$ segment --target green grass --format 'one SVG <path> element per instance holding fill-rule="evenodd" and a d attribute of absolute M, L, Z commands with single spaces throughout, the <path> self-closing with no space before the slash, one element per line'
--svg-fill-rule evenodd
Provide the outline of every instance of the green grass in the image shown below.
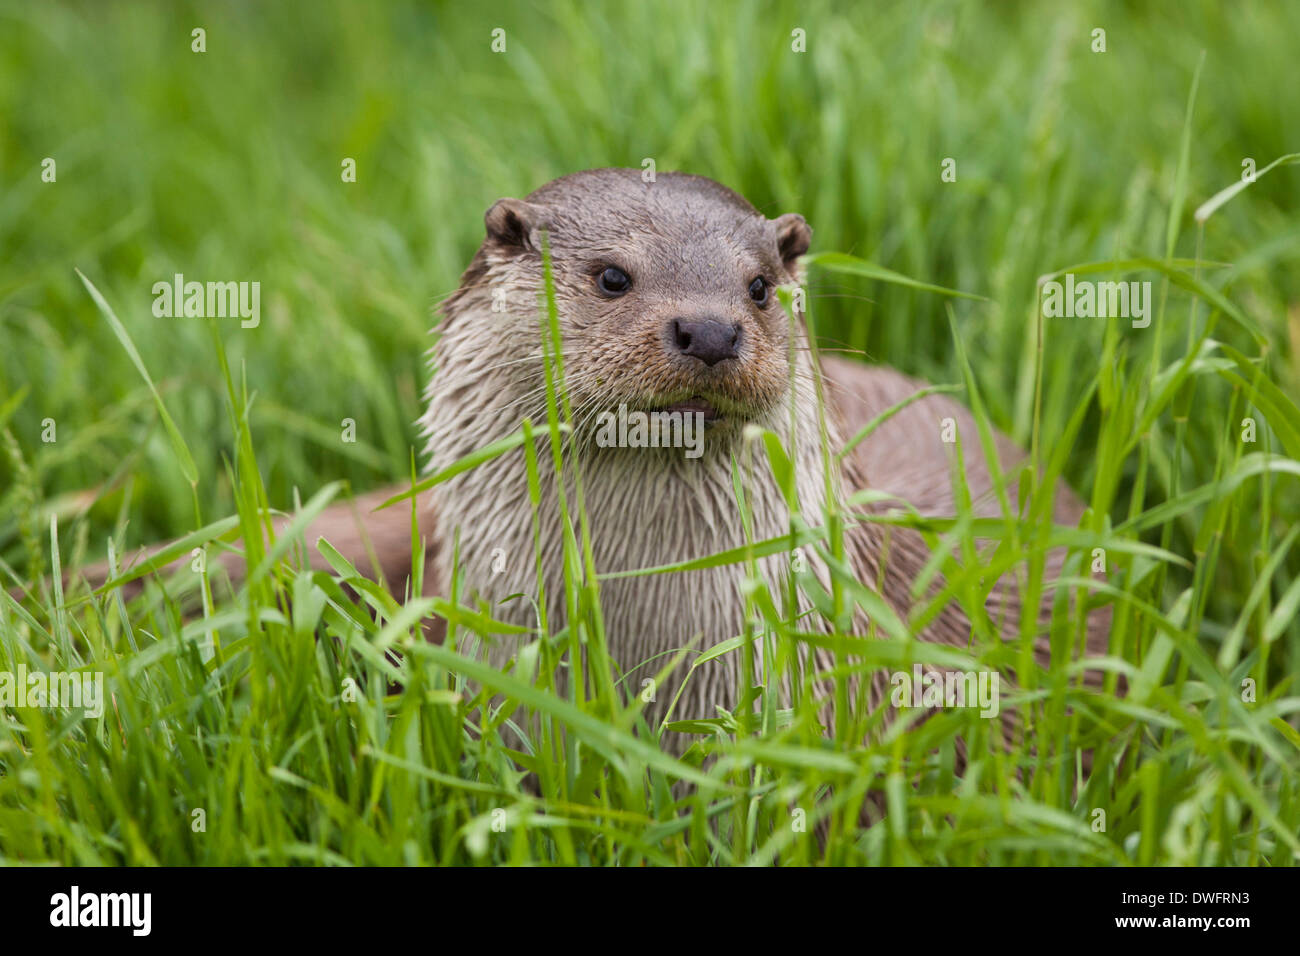
<path fill-rule="evenodd" d="M 640 4 L 512 6 L 492 11 L 437 5 L 98 5 L 0 3 L 0 575 L 7 589 L 156 539 L 244 535 L 256 574 L 236 599 L 184 615 L 176 583 L 126 603 L 120 590 L 37 588 L 18 602 L 0 595 L 0 669 L 102 670 L 112 701 L 99 721 L 49 709 L 0 710 L 0 862 L 86 864 L 407 863 L 1294 864 L 1300 851 L 1300 711 L 1299 521 L 1300 168 L 1281 164 L 1198 223 L 1192 212 L 1242 173 L 1298 150 L 1293 53 L 1300 12 L 1294 5 L 1071 5 Z M 493 672 L 469 651 L 490 622 L 443 599 L 399 602 L 342 562 L 332 575 L 297 570 L 300 542 L 255 534 L 270 507 L 309 513 L 349 484 L 355 491 L 409 478 L 432 303 L 452 290 L 481 237 L 484 208 L 574 169 L 646 159 L 724 181 L 771 215 L 800 210 L 815 228 L 814 250 L 859 256 L 813 266 L 810 306 L 823 349 L 846 347 L 961 391 L 984 423 L 1007 431 L 1092 505 L 1080 531 L 1051 528 L 1034 494 L 1025 520 L 929 522 L 950 600 L 977 600 L 982 568 L 970 560 L 976 532 L 1003 540 L 1002 560 L 1039 588 L 1044 545 L 1071 545 L 1080 577 L 1095 546 L 1107 548 L 1114 619 L 1108 667 L 1127 678 L 1128 693 L 1082 694 L 1073 670 L 1024 671 L 1025 640 L 1001 650 L 980 639 L 952 663 L 1024 670 L 1017 704 L 1032 724 L 1032 743 L 1003 753 L 968 711 L 881 730 L 878 715 L 857 709 L 823 734 L 815 701 L 762 693 L 707 727 L 712 762 L 667 757 L 634 706 L 643 668 L 625 679 L 605 662 L 598 590 L 576 531 L 566 594 L 573 626 L 534 638 L 532 675 Z M 1154 283 L 1159 309 L 1147 330 L 1112 321 L 1039 319 L 1037 278 L 1081 265 Z M 174 275 L 262 282 L 262 326 L 155 318 L 150 287 Z M 754 630 L 716 653 L 773 648 L 761 686 L 796 668 L 789 649 L 812 638 L 782 610 L 787 596 L 754 587 Z M 881 624 L 884 636 L 834 638 L 847 670 L 899 666 L 927 652 Z M 550 689 L 563 655 L 585 643 L 587 679 L 565 698 Z M 531 756 L 512 752 L 501 730 L 520 704 L 537 717 Z M 872 591 L 841 571 L 823 603 L 833 619 Z M 1080 629 L 1062 591 L 1051 639 L 1065 649 Z M 418 623 L 432 613 L 453 621 L 446 645 L 424 643 Z M 953 299 L 893 280 L 898 276 L 985 297 Z M 554 437 L 565 415 L 561 397 L 535 428 Z M 972 748 L 966 774 L 953 774 L 955 737 Z M 358 183 L 339 182 L 341 158 L 357 158 Z M 207 28 L 207 53 L 190 52 L 192 27 Z M 844 521 L 805 515 L 795 534 Z M 507 53 L 489 51 L 492 28 L 507 29 Z M 794 27 L 807 30 L 808 53 L 789 51 Z M 1080 746 L 1095 752 L 1091 775 L 1073 762 Z M 1090 52 L 1095 26 L 1107 29 L 1107 53 Z M 40 181 L 43 158 L 57 159 L 57 183 Z M 339 441 L 342 419 L 356 420 L 358 442 Z M 943 158 L 957 159 L 957 182 L 940 181 Z M 864 799 L 884 821 L 859 826 Z"/>

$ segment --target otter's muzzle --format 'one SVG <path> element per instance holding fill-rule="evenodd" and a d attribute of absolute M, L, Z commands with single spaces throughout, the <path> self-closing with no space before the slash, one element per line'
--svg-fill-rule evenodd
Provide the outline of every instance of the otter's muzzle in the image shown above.
<path fill-rule="evenodd" d="M 739 325 L 711 319 L 688 320 L 684 319 L 673 319 L 669 325 L 669 340 L 678 353 L 696 358 L 711 367 L 724 360 L 737 357 L 737 347 L 740 336 Z"/>

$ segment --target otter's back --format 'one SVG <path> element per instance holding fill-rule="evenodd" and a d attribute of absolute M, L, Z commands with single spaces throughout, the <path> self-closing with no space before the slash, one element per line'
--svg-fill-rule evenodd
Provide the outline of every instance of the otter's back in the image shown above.
<path fill-rule="evenodd" d="M 968 489 L 977 515 L 992 517 L 1000 512 L 989 463 L 985 457 L 976 422 L 969 409 L 940 392 L 917 400 L 881 424 L 855 448 L 851 457 L 871 488 L 905 499 L 923 515 L 950 516 L 956 513 L 951 468 L 956 446 L 943 440 L 942 421 L 952 417 L 960 439 Z M 928 385 L 886 366 L 870 366 L 837 357 L 822 357 L 827 400 L 842 421 L 846 440 L 872 420 Z M 1029 458 L 1023 449 L 995 429 L 994 438 L 1001 470 L 1013 477 Z M 1085 507 L 1070 489 L 1059 485 L 1054 503 L 1054 516 L 1057 524 L 1076 525 Z M 1017 482 L 1009 480 L 1007 494 L 1013 508 L 1017 499 Z"/>

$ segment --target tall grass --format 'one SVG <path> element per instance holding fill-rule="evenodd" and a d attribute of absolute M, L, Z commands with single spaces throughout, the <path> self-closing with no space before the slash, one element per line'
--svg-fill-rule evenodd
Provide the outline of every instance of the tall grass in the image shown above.
<path fill-rule="evenodd" d="M 1296 674 L 1300 661 L 1300 518 L 1296 340 L 1297 170 L 1283 164 L 1196 223 L 1191 210 L 1239 177 L 1243 156 L 1263 167 L 1294 150 L 1288 38 L 1300 24 L 1289 6 L 1222 11 L 1216 6 L 971 9 L 953 3 L 861 10 L 775 3 L 767 5 L 619 4 L 595 19 L 578 3 L 467 13 L 435 6 L 109 8 L 0 6 L 0 337 L 0 554 L 6 587 L 159 538 L 187 535 L 176 554 L 242 539 L 253 574 L 234 601 L 216 604 L 203 573 L 149 586 L 141 598 L 40 585 L 19 601 L 0 594 L 0 668 L 103 671 L 113 700 L 99 721 L 40 708 L 0 711 L 0 860 L 72 863 L 828 863 L 1292 865 L 1300 848 Z M 1081 529 L 1054 528 L 1040 490 L 1002 519 L 891 517 L 929 533 L 946 586 L 934 601 L 976 605 L 990 565 L 973 560 L 977 536 L 1003 543 L 991 562 L 1057 599 L 1053 647 L 1078 643 L 1082 595 L 1113 604 L 1108 691 L 1084 694 L 1077 666 L 1026 667 L 1027 641 L 942 655 L 883 625 L 871 636 L 848 633 L 844 610 L 874 593 L 836 562 L 824 609 L 839 628 L 820 640 L 755 578 L 750 632 L 623 675 L 609 661 L 580 498 L 571 502 L 568 566 L 566 632 L 530 635 L 523 665 L 503 674 L 482 662 L 478 644 L 503 629 L 483 611 L 440 598 L 397 599 L 332 552 L 333 574 L 301 570 L 304 541 L 267 535 L 273 505 L 308 518 L 341 491 L 409 477 L 430 301 L 451 290 L 479 237 L 482 209 L 572 169 L 643 161 L 717 177 L 772 214 L 799 209 L 816 228 L 816 248 L 857 254 L 813 264 L 810 308 L 823 350 L 848 347 L 959 390 L 983 426 L 1003 428 L 1031 449 L 1047 483 L 1066 478 L 1091 505 Z M 889 724 L 864 707 L 843 709 L 829 736 L 794 648 L 822 640 L 841 655 L 833 679 L 919 660 L 1017 671 L 1028 739 L 1005 753 L 969 711 Z M 653 728 L 640 716 L 639 676 L 698 663 L 700 654 L 743 653 L 754 691 L 731 713 Z M 1037 278 L 1065 271 L 1152 280 L 1160 306 L 1151 326 L 1041 319 Z M 263 282 L 260 329 L 153 317 L 148 289 L 174 274 Z M 548 417 L 488 454 L 524 445 L 537 503 L 537 455 L 558 455 L 567 415 L 558 367 Z M 847 513 L 801 516 L 785 542 L 829 549 Z M 1074 549 L 1066 581 L 1042 579 L 1047 546 Z M 699 744 L 676 760 L 655 738 L 694 731 Z M 420 623 L 435 614 L 450 622 L 447 642 L 427 644 Z M 1108 583 L 1087 581 L 1094 547 L 1106 548 Z M 980 299 L 944 298 L 914 283 L 978 292 Z M 358 158 L 359 183 L 338 181 L 341 157 Z M 760 466 L 780 468 L 779 446 L 754 447 Z M 791 702 L 766 691 L 787 676 L 801 692 Z M 559 361 L 553 308 L 538 325 Z M 190 53 L 191 27 L 208 28 L 208 53 Z M 58 159 L 58 182 L 40 182 L 42 157 Z M 1092 27 L 1107 28 L 1108 52 L 1090 52 Z M 357 421 L 359 442 L 339 441 L 340 419 Z M 809 53 L 790 53 L 793 28 L 807 30 Z M 494 26 L 508 30 L 505 55 L 487 46 Z M 970 748 L 966 772 L 956 775 L 955 739 Z M 957 182 L 940 181 L 942 158 L 957 159 Z"/>

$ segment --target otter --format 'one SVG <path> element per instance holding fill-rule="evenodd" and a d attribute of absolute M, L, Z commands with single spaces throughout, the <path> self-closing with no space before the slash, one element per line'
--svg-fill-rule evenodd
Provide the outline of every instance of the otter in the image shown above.
<path fill-rule="evenodd" d="M 565 446 L 583 480 L 594 566 L 598 574 L 677 564 L 790 533 L 788 501 L 762 454 L 745 448 L 747 426 L 774 431 L 791 456 L 798 507 L 816 525 L 829 499 L 868 488 L 895 496 L 926 515 L 954 515 L 951 446 L 942 440 L 940 423 L 949 418 L 963 441 L 966 481 L 978 515 L 999 515 L 990 464 L 981 457 L 976 423 L 968 409 L 938 393 L 907 405 L 854 448 L 827 483 L 818 396 L 825 400 L 827 444 L 834 451 L 867 422 L 916 393 L 924 384 L 895 371 L 824 356 L 817 367 L 803 321 L 792 324 L 775 291 L 802 281 L 800 259 L 811 245 L 811 228 L 797 212 L 768 219 L 737 193 L 705 177 L 669 172 L 647 182 L 637 169 L 598 169 L 564 176 L 521 199 L 499 199 L 485 215 L 486 237 L 455 292 L 444 303 L 421 423 L 432 472 L 518 429 L 522 419 L 546 421 L 546 364 L 538 316 L 544 289 L 543 244 L 548 242 L 566 387 L 573 410 L 574 432 Z M 442 546 L 434 563 L 444 594 L 457 574 L 459 595 L 489 601 L 499 620 L 537 627 L 536 603 L 508 595 L 536 596 L 535 532 L 523 450 L 516 449 L 431 489 L 429 505 Z M 650 661 L 645 677 L 688 643 L 706 648 L 745 630 L 744 562 L 698 570 L 601 580 L 600 595 L 608 650 L 624 671 Z M 857 578 L 874 585 L 902 618 L 914 604 L 913 584 L 931 553 L 917 531 L 863 523 L 846 529 L 846 544 Z M 672 447 L 605 447 L 594 439 L 596 417 L 618 410 L 693 416 L 706 423 L 701 453 L 694 457 Z M 541 582 L 547 596 L 564 593 L 560 493 L 548 455 L 541 454 L 537 534 L 541 544 Z M 674 715 L 709 716 L 736 703 L 741 655 L 733 652 L 711 661 L 689 678 Z M 966 648 L 972 625 L 953 601 L 919 635 L 925 639 Z M 994 586 L 987 609 L 1008 639 L 1018 633 L 1021 610 L 1013 580 Z M 790 571 L 789 553 L 759 559 L 760 572 L 777 595 Z M 1076 525 L 1085 508 L 1063 485 L 1053 499 L 1055 522 Z M 1027 456 L 1000 434 L 995 446 L 1003 473 L 1014 474 Z M 1106 635 L 1102 615 L 1091 616 L 1088 651 L 1104 650 Z M 505 638 L 488 651 L 492 664 L 504 667 L 514 648 Z M 746 529 L 732 481 L 734 460 L 752 523 Z M 679 689 L 674 683 L 646 711 L 659 717 Z M 563 601 L 549 602 L 551 630 L 565 625 Z M 885 687 L 879 674 L 869 699 L 878 701 Z M 1062 569 L 1059 552 L 1048 561 L 1049 573 Z M 1049 649 L 1040 639 L 1036 657 L 1046 663 Z M 825 563 L 813 569 L 826 583 Z"/>
<path fill-rule="evenodd" d="M 813 231 L 797 212 L 767 218 L 736 192 L 701 176 L 609 168 L 574 173 L 548 183 L 523 199 L 500 199 L 485 214 L 486 236 L 454 293 L 443 302 L 420 425 L 429 474 L 518 431 L 524 418 L 546 431 L 548 362 L 540 322 L 547 248 L 562 345 L 563 383 L 574 415 L 563 458 L 582 478 L 594 566 L 599 575 L 677 564 L 790 533 L 790 492 L 809 524 L 818 524 L 826 507 L 867 488 L 905 502 L 922 515 L 953 516 L 952 447 L 941 435 L 941 422 L 958 432 L 973 513 L 994 518 L 1002 513 L 972 412 L 941 393 L 916 397 L 925 384 L 891 369 L 815 354 L 804 321 L 778 302 L 778 288 L 798 286 Z M 570 496 L 544 447 L 537 455 L 540 503 L 534 516 L 524 449 L 517 447 L 431 488 L 419 502 L 421 531 L 430 540 L 428 592 L 488 603 L 497 621 L 537 628 L 539 576 L 546 597 L 547 628 L 565 627 L 562 495 Z M 745 562 L 688 571 L 601 579 L 599 594 L 608 649 L 619 669 L 649 677 L 682 647 L 706 648 L 745 632 Z M 363 569 L 378 555 L 377 569 L 400 595 L 410 566 L 410 512 L 372 509 L 394 491 L 386 488 L 353 505 L 332 506 L 311 528 Z M 915 605 L 914 585 L 931 554 L 920 532 L 859 521 L 844 528 L 846 555 L 856 576 L 904 620 Z M 735 652 L 717 657 L 681 684 L 660 688 L 646 712 L 654 719 L 680 691 L 674 717 L 701 717 L 736 705 L 742 658 Z M 621 409 L 703 427 L 697 455 L 677 447 L 629 447 L 598 441 L 598 420 Z M 986 601 L 989 617 L 1007 641 L 1018 637 L 1022 613 L 1016 583 L 1008 578 L 994 585 Z M 957 602 L 951 602 L 917 634 L 921 639 L 966 648 L 973 625 Z M 782 488 L 752 438 L 752 426 L 773 431 L 790 456 L 794 488 Z M 787 586 L 792 556 L 781 552 L 758 559 L 759 572 L 777 595 Z M 827 471 L 823 443 L 834 453 L 876 416 L 912 399 Z M 1053 490 L 1053 521 L 1077 525 L 1085 507 L 1062 483 Z M 1015 475 L 1027 456 L 1000 433 L 994 449 L 1002 473 Z M 1088 616 L 1087 654 L 1105 651 L 1108 617 L 1095 609 Z M 506 667 L 519 641 L 503 635 L 485 650 L 493 666 Z M 825 558 L 813 547 L 803 549 L 817 579 L 827 582 Z M 1040 665 L 1050 661 L 1047 639 L 1039 636 L 1033 654 Z M 885 694 L 885 674 L 868 684 L 873 705 Z M 1064 555 L 1054 551 L 1047 561 L 1048 578 L 1062 571 Z M 1050 615 L 1051 590 L 1040 607 L 1028 610 L 1044 622 Z M 853 632 L 865 634 L 871 621 L 858 609 Z M 233 578 L 241 575 L 236 555 L 221 561 Z M 879 513 L 891 505 L 877 499 L 858 510 Z M 736 495 L 736 476 L 744 494 L 748 528 Z M 1014 503 L 1019 490 L 1010 480 L 1004 494 Z"/>

